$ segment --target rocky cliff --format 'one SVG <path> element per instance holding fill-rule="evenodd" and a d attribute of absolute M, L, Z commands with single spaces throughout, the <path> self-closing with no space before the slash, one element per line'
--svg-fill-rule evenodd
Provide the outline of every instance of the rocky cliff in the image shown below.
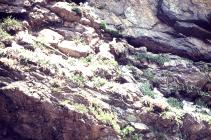
<path fill-rule="evenodd" d="M 0 140 L 124 140 L 211 140 L 211 134 L 211 12 L 211 1 L 207 0 L 111 0 L 104 1 L 98 0 L 53 1 L 49 0 L 0 0 L 0 121 Z"/>

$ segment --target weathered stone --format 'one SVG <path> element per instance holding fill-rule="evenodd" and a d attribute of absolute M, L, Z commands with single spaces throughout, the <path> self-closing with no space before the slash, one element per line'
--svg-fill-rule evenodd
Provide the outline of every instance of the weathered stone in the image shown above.
<path fill-rule="evenodd" d="M 30 3 L 31 0 L 16 0 L 10 1 L 6 0 L 2 0 L 1 3 L 3 3 L 16 6 L 31 6 Z"/>
<path fill-rule="evenodd" d="M 187 113 L 184 117 L 182 131 L 183 129 L 183 134 L 185 134 L 186 138 L 189 138 L 193 140 L 202 139 L 207 139 L 211 138 L 211 126 L 203 123 L 204 122 L 200 122 L 195 119 L 194 118 L 194 117 L 188 114 Z"/>
<path fill-rule="evenodd" d="M 65 54 L 69 56 L 78 58 L 80 57 L 84 57 L 88 55 L 91 51 L 90 47 L 86 45 L 81 44 L 77 44 L 73 41 L 67 41 L 65 40 L 58 44 L 58 49 Z"/>
<path fill-rule="evenodd" d="M 38 35 L 38 39 L 39 39 L 41 43 L 45 43 L 53 45 L 55 45 L 62 41 L 64 38 L 63 36 L 56 32 L 52 30 L 48 29 L 44 29 L 40 31 Z"/>
<path fill-rule="evenodd" d="M 0 14 L 3 16 L 11 15 L 19 17 L 25 17 L 27 15 L 27 11 L 24 7 L 18 6 L 13 6 L 5 4 L 1 4 L 0 2 Z"/>
<path fill-rule="evenodd" d="M 69 3 L 63 2 L 58 2 L 52 6 L 51 9 L 51 10 L 57 14 L 65 20 L 71 22 L 76 22 L 80 20 L 81 18 L 80 14 L 75 12 L 73 9 L 73 8 Z"/>
<path fill-rule="evenodd" d="M 41 28 L 42 27 L 49 25 L 53 25 L 60 24 L 62 23 L 61 17 L 60 19 L 55 13 L 50 12 L 50 10 L 46 8 L 42 7 L 38 6 L 40 7 L 35 6 L 31 12 L 29 14 L 29 22 L 32 27 L 33 27 L 32 30 Z"/>
<path fill-rule="evenodd" d="M 97 0 L 90 0 L 90 4 L 101 10 L 96 10 L 97 15 L 103 20 L 107 21 L 108 27 L 114 28 L 118 29 L 120 34 L 127 37 L 129 42 L 137 47 L 145 45 L 150 51 L 156 52 L 163 52 L 172 53 L 184 57 L 190 58 L 194 60 L 204 60 L 208 61 L 211 60 L 211 50 L 210 44 L 202 41 L 199 39 L 205 39 L 210 38 L 210 29 L 211 29 L 209 17 L 210 9 L 210 1 L 194 1 L 192 4 L 190 0 L 183 1 L 179 0 L 174 1 L 168 0 L 161 1 L 156 0 L 128 1 L 123 0 L 121 1 L 116 1 L 112 0 L 108 3 Z M 124 27 L 119 30 L 119 25 Z M 122 8 L 116 8 L 116 4 L 117 5 Z M 189 12 L 183 12 L 188 11 L 189 8 Z"/>
<path fill-rule="evenodd" d="M 142 133 L 145 133 L 150 132 L 150 129 L 147 127 L 148 126 L 142 123 L 132 123 L 134 122 L 130 123 L 133 125 L 135 129 L 138 129 L 136 130 Z"/>

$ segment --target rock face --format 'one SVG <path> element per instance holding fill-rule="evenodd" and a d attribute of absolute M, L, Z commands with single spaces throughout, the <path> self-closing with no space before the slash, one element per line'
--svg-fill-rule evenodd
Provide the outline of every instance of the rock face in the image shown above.
<path fill-rule="evenodd" d="M 209 0 L 110 0 L 106 1 L 100 0 L 62 0 L 58 1 L 52 0 L 0 0 L 0 50 L 0 140 L 143 140 L 211 140 L 211 134 L 211 11 L 211 4 Z"/>
<path fill-rule="evenodd" d="M 211 2 L 209 1 L 203 1 L 197 0 L 193 1 L 189 0 L 177 0 L 173 1 L 169 0 L 137 0 L 139 1 L 127 0 L 113 1 L 107 2 L 96 0 L 90 0 L 90 4 L 96 6 L 96 12 L 101 19 L 105 20 L 110 27 L 118 31 L 126 37 L 130 43 L 135 45 L 138 47 L 142 46 L 146 46 L 150 51 L 157 52 L 163 52 L 176 54 L 185 57 L 190 58 L 194 60 L 202 60 L 211 61 L 211 46 L 210 42 L 211 34 L 211 20 L 210 22 Z"/>
<path fill-rule="evenodd" d="M 67 105 L 64 100 L 60 100 L 56 97 L 52 96 L 52 87 L 43 83 L 49 83 L 46 81 L 51 81 L 48 76 L 45 75 L 37 69 L 37 72 L 25 72 L 17 70 L 7 66 L 8 64 L 7 60 L 4 61 L 1 56 L 0 64 L 1 62 L 0 71 L 0 102 L 0 113 L 2 114 L 0 118 L 0 140 L 14 140 L 18 139 L 23 140 L 27 139 L 40 140 L 46 140 L 44 139 L 52 140 L 56 139 L 57 140 L 87 140 L 104 139 L 108 138 L 112 139 L 117 140 L 119 139 L 114 130 L 106 126 L 98 124 L 94 118 L 88 116 L 81 112 L 75 111 L 75 109 Z"/>
<path fill-rule="evenodd" d="M 89 130 L 92 131 L 90 126 L 91 122 L 87 123 L 78 121 L 73 121 L 80 117 L 84 118 L 79 114 L 70 112 L 64 108 L 58 106 L 48 101 L 40 102 L 39 95 L 32 95 L 26 96 L 27 92 L 31 93 L 25 89 L 24 85 L 18 84 L 20 85 L 14 85 L 13 89 L 2 89 L 0 98 L 1 102 L 1 112 L 2 116 L 0 121 L 1 123 L 1 127 L 9 126 L 7 129 L 0 131 L 4 131 L 3 137 L 0 139 L 5 139 L 8 137 L 15 139 L 34 139 L 38 140 L 49 139 L 71 139 L 69 138 L 76 139 L 89 139 L 91 138 Z M 70 127 L 78 126 L 73 131 Z M 16 86 L 21 87 L 22 92 Z M 81 132 L 86 132 L 86 134 L 82 134 Z M 65 132 L 61 135 L 61 131 Z M 80 134 L 81 138 L 78 137 Z M 34 98 L 37 96 L 39 98 Z M 8 128 L 13 127 L 12 129 Z"/>

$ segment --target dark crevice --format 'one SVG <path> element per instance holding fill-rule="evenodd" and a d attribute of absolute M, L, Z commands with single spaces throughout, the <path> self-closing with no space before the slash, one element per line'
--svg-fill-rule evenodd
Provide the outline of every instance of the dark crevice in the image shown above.
<path fill-rule="evenodd" d="M 26 77 L 22 75 L 24 74 L 21 74 L 21 72 L 17 71 L 16 71 L 12 69 L 7 66 L 6 66 L 2 63 L 0 61 L 0 67 L 1 65 L 0 70 L 0 76 L 7 77 L 11 78 L 11 79 L 16 81 L 18 80 L 22 80 Z"/>
<path fill-rule="evenodd" d="M 139 39 L 132 37 L 125 37 L 128 43 L 133 46 L 133 47 L 138 48 L 142 46 L 144 46 L 144 44 L 142 44 L 139 40 Z"/>
<path fill-rule="evenodd" d="M 205 21 L 198 20 L 194 22 L 195 24 L 202 28 L 206 30 L 211 31 L 211 24 Z"/>
<path fill-rule="evenodd" d="M 75 2 L 77 4 L 83 3 L 87 1 L 88 0 L 72 0 L 72 2 Z"/>
<path fill-rule="evenodd" d="M 28 15 L 27 13 L 10 13 L 0 12 L 0 19 L 5 19 L 3 18 L 11 17 L 19 20 L 23 20 L 27 19 Z"/>

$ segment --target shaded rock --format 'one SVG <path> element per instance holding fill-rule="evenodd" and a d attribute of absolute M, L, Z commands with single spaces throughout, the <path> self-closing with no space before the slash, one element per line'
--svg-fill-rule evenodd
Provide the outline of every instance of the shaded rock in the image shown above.
<path fill-rule="evenodd" d="M 141 29 L 138 31 L 143 33 L 140 36 L 135 39 L 129 39 L 129 41 L 133 44 L 137 44 L 141 45 L 142 44 L 148 48 L 148 50 L 156 53 L 159 52 L 176 54 L 177 55 L 195 60 L 205 60 L 209 61 L 211 58 L 211 49 L 210 45 L 205 43 L 202 41 L 195 38 L 189 37 L 184 38 L 183 36 L 182 38 L 172 37 L 172 36 L 165 33 L 157 32 L 158 31 L 153 31 L 142 29 Z"/>
<path fill-rule="evenodd" d="M 211 38 L 211 33 L 210 31 L 203 28 L 197 25 L 192 23 L 180 22 L 176 22 L 174 26 L 177 31 L 184 34 L 184 35 L 191 36 L 202 39 Z"/>
<path fill-rule="evenodd" d="M 22 6 L 26 6 L 30 4 L 30 0 L 11 0 L 13 1 L 9 0 L 10 1 L 6 0 L 2 0 L 1 3 L 10 4 L 8 5 Z"/>
<path fill-rule="evenodd" d="M 166 23 L 169 24 L 173 24 L 177 21 L 182 21 L 188 23 L 193 23 L 202 27 L 202 28 L 209 29 L 210 29 L 209 20 L 207 19 L 207 15 L 208 15 L 211 9 L 211 5 L 210 1 L 208 1 L 194 0 L 193 2 L 189 0 L 181 1 L 182 0 L 177 0 L 173 2 L 169 0 L 164 0 L 159 2 L 158 14 L 160 19 Z M 191 31 L 192 30 L 188 31 L 191 32 Z"/>
<path fill-rule="evenodd" d="M 0 121 L 0 137 L 2 140 L 29 139 L 33 139 L 40 140 L 47 139 L 51 140 L 55 139 L 62 140 L 64 139 L 69 140 L 74 139 L 89 140 L 93 140 L 95 135 L 99 139 L 119 139 L 117 135 L 114 130 L 107 126 L 100 127 L 95 119 L 89 116 L 82 113 L 79 113 L 72 108 L 67 105 L 60 103 L 64 101 L 53 97 L 50 89 L 46 84 L 40 83 L 41 79 L 37 80 L 35 79 L 31 79 L 33 75 L 29 75 L 28 72 L 24 72 L 20 70 L 16 70 L 12 67 L 7 66 L 6 60 L 1 59 L 0 72 L 1 82 L 2 80 L 5 82 L 5 86 L 0 88 L 0 114 L 1 112 Z M 96 126 L 102 128 L 97 130 L 94 129 Z"/>
<path fill-rule="evenodd" d="M 58 103 L 52 103 L 46 102 L 49 99 L 45 99 L 46 101 L 39 101 L 40 99 L 39 95 L 33 94 L 32 96 L 26 87 L 22 86 L 22 90 L 18 90 L 16 86 L 12 88 L 14 89 L 6 88 L 0 90 L 1 94 L 0 99 L 1 100 L 0 107 L 1 116 L 0 119 L 1 124 L 7 125 L 8 131 L 4 137 L 9 137 L 8 134 L 13 133 L 10 137 L 14 137 L 14 139 L 35 139 L 39 140 L 48 139 L 54 139 L 55 137 L 60 140 L 61 139 L 68 139 L 66 140 L 75 139 L 79 139 L 86 140 L 92 139 L 92 133 L 94 133 L 92 127 L 92 121 L 83 115 L 67 109 L 68 108 L 63 108 L 56 105 Z M 106 135 L 101 132 L 100 136 L 116 138 L 115 134 L 110 130 L 110 134 L 106 134 Z M 84 120 L 88 119 L 89 123 Z M 106 126 L 104 129 L 107 130 Z"/>
<path fill-rule="evenodd" d="M 149 113 L 143 112 L 142 111 L 139 115 L 140 118 L 143 123 L 147 125 L 152 126 L 161 132 L 167 133 L 173 135 L 179 132 L 180 131 L 179 126 L 175 120 L 169 119 L 165 119 L 163 118 L 159 115 L 155 113 L 147 112 Z"/>
<path fill-rule="evenodd" d="M 51 25 L 61 24 L 62 22 L 62 20 L 54 13 L 50 12 L 50 10 L 43 7 L 37 6 L 35 6 L 31 12 L 29 14 L 29 22 L 31 26 L 32 28 L 33 26 L 32 30 L 37 29 L 38 29 L 45 26 L 49 25 L 53 26 Z"/>
<path fill-rule="evenodd" d="M 28 12 L 27 11 L 23 6 L 14 6 L 6 4 L 4 4 L 0 3 L 0 10 L 1 18 L 3 18 L 7 16 L 11 15 L 15 17 L 22 18 L 26 17 Z"/>
<path fill-rule="evenodd" d="M 184 131 L 182 132 L 186 138 L 193 140 L 201 139 L 205 139 L 206 140 L 211 138 L 211 126 L 208 124 L 201 122 L 197 121 L 193 116 L 186 114 L 184 117 L 182 130 Z"/>
<path fill-rule="evenodd" d="M 166 62 L 164 68 L 166 68 L 171 71 L 161 70 L 157 70 L 155 75 L 154 75 L 152 80 L 154 84 L 164 95 L 165 96 L 175 96 L 179 98 L 187 98 L 192 101 L 196 101 L 195 100 L 200 98 L 206 102 L 210 99 L 204 92 L 203 94 L 203 90 L 206 85 L 207 84 L 208 84 L 210 80 L 204 72 L 202 71 L 192 63 L 178 58 L 177 59 Z M 204 90 L 205 93 L 207 91 L 205 90 Z"/>

